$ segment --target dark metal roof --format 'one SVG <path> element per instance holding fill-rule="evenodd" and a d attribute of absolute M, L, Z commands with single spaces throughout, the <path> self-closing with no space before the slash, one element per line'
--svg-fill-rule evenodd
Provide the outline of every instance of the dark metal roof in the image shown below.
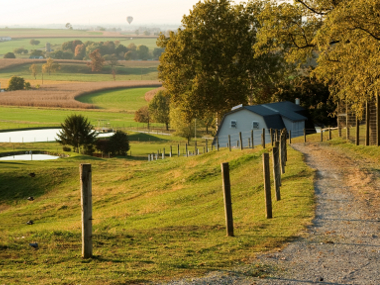
<path fill-rule="evenodd" d="M 280 130 L 285 128 L 284 122 L 283 121 L 281 115 L 277 114 L 273 114 L 275 115 L 268 115 L 263 117 L 264 120 L 266 124 L 267 128 L 271 129 L 278 129 Z"/>
<path fill-rule="evenodd" d="M 270 115 L 279 114 L 284 117 L 292 121 L 300 121 L 307 120 L 307 117 L 304 116 L 298 113 L 304 111 L 305 109 L 301 107 L 300 106 L 288 101 L 283 101 L 285 102 L 280 102 L 258 105 L 241 107 L 260 115 L 264 117 Z"/>

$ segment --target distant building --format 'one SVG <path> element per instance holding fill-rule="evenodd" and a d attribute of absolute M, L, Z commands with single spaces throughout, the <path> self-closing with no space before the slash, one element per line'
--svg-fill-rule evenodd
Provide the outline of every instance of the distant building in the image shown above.
<path fill-rule="evenodd" d="M 29 59 L 44 59 L 44 57 L 42 56 L 30 56 Z"/>
<path fill-rule="evenodd" d="M 11 37 L 4 36 L 0 36 L 0 42 L 5 41 L 11 41 Z"/>
<path fill-rule="evenodd" d="M 45 51 L 47 52 L 51 52 L 51 47 L 50 43 L 47 42 L 45 45 Z"/>

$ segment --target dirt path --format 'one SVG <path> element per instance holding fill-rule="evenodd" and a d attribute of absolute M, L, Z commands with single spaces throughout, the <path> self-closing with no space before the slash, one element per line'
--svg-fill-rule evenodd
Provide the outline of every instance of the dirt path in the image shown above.
<path fill-rule="evenodd" d="M 245 268 L 228 271 L 213 272 L 205 277 L 172 282 L 168 284 L 239 284 L 243 285 L 254 284 L 359 284 L 371 285 L 380 284 L 380 208 L 374 206 L 373 202 L 379 198 L 373 185 L 374 179 L 373 175 L 360 169 L 359 165 L 344 155 L 335 151 L 331 148 L 323 147 L 318 144 L 297 144 L 292 146 L 305 154 L 307 164 L 318 171 L 315 185 L 316 199 L 316 216 L 307 236 L 289 244 L 283 251 L 259 256 L 258 261 L 277 269 L 267 274 L 271 277 L 263 279 L 248 276 L 249 268 Z"/>

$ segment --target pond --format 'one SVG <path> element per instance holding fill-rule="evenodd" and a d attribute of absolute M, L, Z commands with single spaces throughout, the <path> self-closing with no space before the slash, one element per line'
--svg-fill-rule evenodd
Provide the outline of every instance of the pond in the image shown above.
<path fill-rule="evenodd" d="M 55 156 L 44 154 L 18 154 L 16 155 L 0 157 L 0 160 L 8 160 L 6 161 L 13 160 L 30 160 L 28 161 L 35 160 L 49 160 L 58 159 L 59 157 L 60 156 Z"/>
<path fill-rule="evenodd" d="M 58 134 L 61 129 L 57 128 L 55 129 L 42 129 L 28 130 L 18 131 L 4 132 L 0 132 L 0 142 L 11 142 L 15 143 L 30 142 L 54 142 Z M 108 133 L 99 133 L 97 137 L 108 137 L 114 135 L 113 131 Z"/>

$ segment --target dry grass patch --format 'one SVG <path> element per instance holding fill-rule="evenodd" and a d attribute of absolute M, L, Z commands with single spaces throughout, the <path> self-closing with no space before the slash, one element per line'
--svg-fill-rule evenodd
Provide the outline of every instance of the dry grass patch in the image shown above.
<path fill-rule="evenodd" d="M 145 101 L 150 102 L 157 93 L 162 90 L 166 90 L 165 89 L 164 87 L 159 87 L 159 88 L 149 91 L 145 93 Z"/>
<path fill-rule="evenodd" d="M 0 105 L 13 106 L 44 107 L 72 108 L 93 109 L 97 108 L 94 105 L 80 102 L 75 99 L 80 96 L 100 91 L 123 88 L 153 87 L 162 85 L 159 81 L 136 81 L 120 82 L 111 81 L 107 82 L 76 83 L 64 84 L 59 84 L 43 85 L 39 90 L 21 90 L 2 93 L 0 97 Z"/>

